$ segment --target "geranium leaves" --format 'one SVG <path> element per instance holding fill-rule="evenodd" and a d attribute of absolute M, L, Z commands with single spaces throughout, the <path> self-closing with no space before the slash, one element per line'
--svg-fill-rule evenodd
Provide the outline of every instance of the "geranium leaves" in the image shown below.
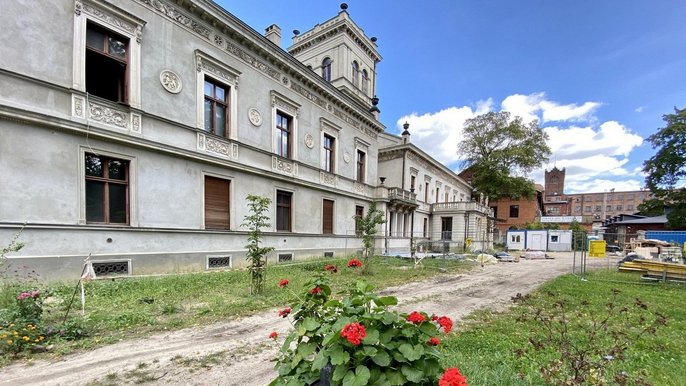
<path fill-rule="evenodd" d="M 373 362 L 379 366 L 384 367 L 388 366 L 391 361 L 391 357 L 386 351 L 380 350 L 371 358 Z"/>
<path fill-rule="evenodd" d="M 370 378 L 370 371 L 367 367 L 363 365 L 358 365 L 355 371 L 349 370 L 346 374 L 343 379 L 343 384 L 347 386 L 363 386 L 367 385 Z"/>
<path fill-rule="evenodd" d="M 366 345 L 374 345 L 378 344 L 380 335 L 378 330 L 371 328 L 370 328 L 366 330 L 366 332 L 367 336 L 361 341 Z"/>
<path fill-rule="evenodd" d="M 303 321 L 301 325 L 305 328 L 306 331 L 311 331 L 315 330 L 320 327 L 321 323 L 319 322 L 315 319 L 311 317 L 306 317 Z"/>
<path fill-rule="evenodd" d="M 341 346 L 336 346 L 330 351 L 329 355 L 331 359 L 331 364 L 335 366 L 343 364 L 348 362 L 350 358 L 350 356 L 348 352 L 344 350 Z"/>

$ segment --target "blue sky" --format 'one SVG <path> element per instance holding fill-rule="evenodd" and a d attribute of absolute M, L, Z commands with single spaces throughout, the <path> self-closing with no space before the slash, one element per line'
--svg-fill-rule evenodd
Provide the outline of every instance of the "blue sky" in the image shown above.
<path fill-rule="evenodd" d="M 547 167 L 567 167 L 565 193 L 637 189 L 643 186 L 642 163 L 655 152 L 644 139 L 663 126 L 662 115 L 686 106 L 686 3 L 682 0 L 558 0 L 521 0 L 369 1 L 347 1 L 349 14 L 369 37 L 375 36 L 383 59 L 378 68 L 377 94 L 380 99 L 381 119 L 391 133 L 399 133 L 402 122 L 409 121 L 413 142 L 455 170 L 459 170 L 459 160 L 455 152 L 464 120 L 483 112 L 506 110 L 527 120 L 536 119 L 548 132 L 553 153 Z M 282 28 L 284 50 L 291 44 L 292 30 L 306 31 L 340 12 L 340 2 L 300 0 L 284 1 L 231 1 L 219 0 L 219 4 L 259 32 L 274 22 Z M 528 175 L 537 182 L 542 182 L 542 168 Z"/>

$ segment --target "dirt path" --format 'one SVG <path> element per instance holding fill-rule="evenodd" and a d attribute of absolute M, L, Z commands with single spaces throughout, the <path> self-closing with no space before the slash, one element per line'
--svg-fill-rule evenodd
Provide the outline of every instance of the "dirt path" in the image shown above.
<path fill-rule="evenodd" d="M 265 385 L 275 377 L 272 360 L 276 355 L 280 344 L 267 340 L 268 332 L 276 331 L 283 337 L 291 327 L 287 320 L 276 317 L 276 310 L 229 322 L 157 334 L 149 338 L 122 342 L 82 353 L 66 356 L 57 362 L 35 361 L 29 364 L 16 364 L 0 370 L 0 385 L 113 385 L 142 383 L 174 385 Z M 449 316 L 458 321 L 475 309 L 507 307 L 511 297 L 518 292 L 527 293 L 547 280 L 571 271 L 572 259 L 571 254 L 557 254 L 554 260 L 534 260 L 517 263 L 500 263 L 476 269 L 468 274 L 442 275 L 428 280 L 387 289 L 383 293 L 398 296 L 401 311 L 409 312 L 416 309 Z"/>

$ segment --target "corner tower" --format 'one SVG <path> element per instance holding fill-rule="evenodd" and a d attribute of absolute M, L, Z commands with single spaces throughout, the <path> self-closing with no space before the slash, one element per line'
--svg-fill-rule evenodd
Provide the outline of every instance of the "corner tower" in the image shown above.
<path fill-rule="evenodd" d="M 566 172 L 564 168 L 560 170 L 556 167 L 548 171 L 546 169 L 544 178 L 545 182 L 545 191 L 544 193 L 545 197 L 554 196 L 560 196 L 564 194 L 564 184 L 565 176 Z"/>
<path fill-rule="evenodd" d="M 379 100 L 375 98 L 376 82 L 376 66 L 382 59 L 377 50 L 376 37 L 368 38 L 362 29 L 354 23 L 347 11 L 348 5 L 343 3 L 338 15 L 320 24 L 315 25 L 311 30 L 301 33 L 294 30 L 293 45 L 288 48 L 288 52 L 305 65 L 328 81 L 334 86 L 374 112 L 378 112 L 376 105 Z"/>

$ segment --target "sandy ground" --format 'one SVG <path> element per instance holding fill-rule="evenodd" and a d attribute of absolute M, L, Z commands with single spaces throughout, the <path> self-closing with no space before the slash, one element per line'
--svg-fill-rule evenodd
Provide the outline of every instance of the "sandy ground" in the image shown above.
<path fill-rule="evenodd" d="M 85 352 L 66 356 L 58 361 L 36 361 L 16 364 L 0 369 L 0 385 L 113 385 L 141 383 L 175 385 L 265 385 L 275 377 L 274 364 L 271 360 L 276 357 L 280 344 L 267 339 L 268 332 L 277 331 L 283 337 L 291 326 L 286 319 L 278 318 L 274 309 L 263 313 L 233 321 L 157 334 L 148 338 L 121 342 Z M 382 293 L 398 297 L 401 311 L 419 310 L 450 316 L 457 322 L 474 310 L 484 308 L 499 309 L 510 305 L 510 298 L 519 292 L 526 293 L 534 289 L 547 280 L 572 271 L 572 254 L 550 253 L 555 259 L 521 261 L 520 263 L 500 263 L 478 268 L 467 274 L 441 275 L 428 280 L 387 289 Z M 589 259 L 589 265 L 606 266 L 606 261 Z"/>

